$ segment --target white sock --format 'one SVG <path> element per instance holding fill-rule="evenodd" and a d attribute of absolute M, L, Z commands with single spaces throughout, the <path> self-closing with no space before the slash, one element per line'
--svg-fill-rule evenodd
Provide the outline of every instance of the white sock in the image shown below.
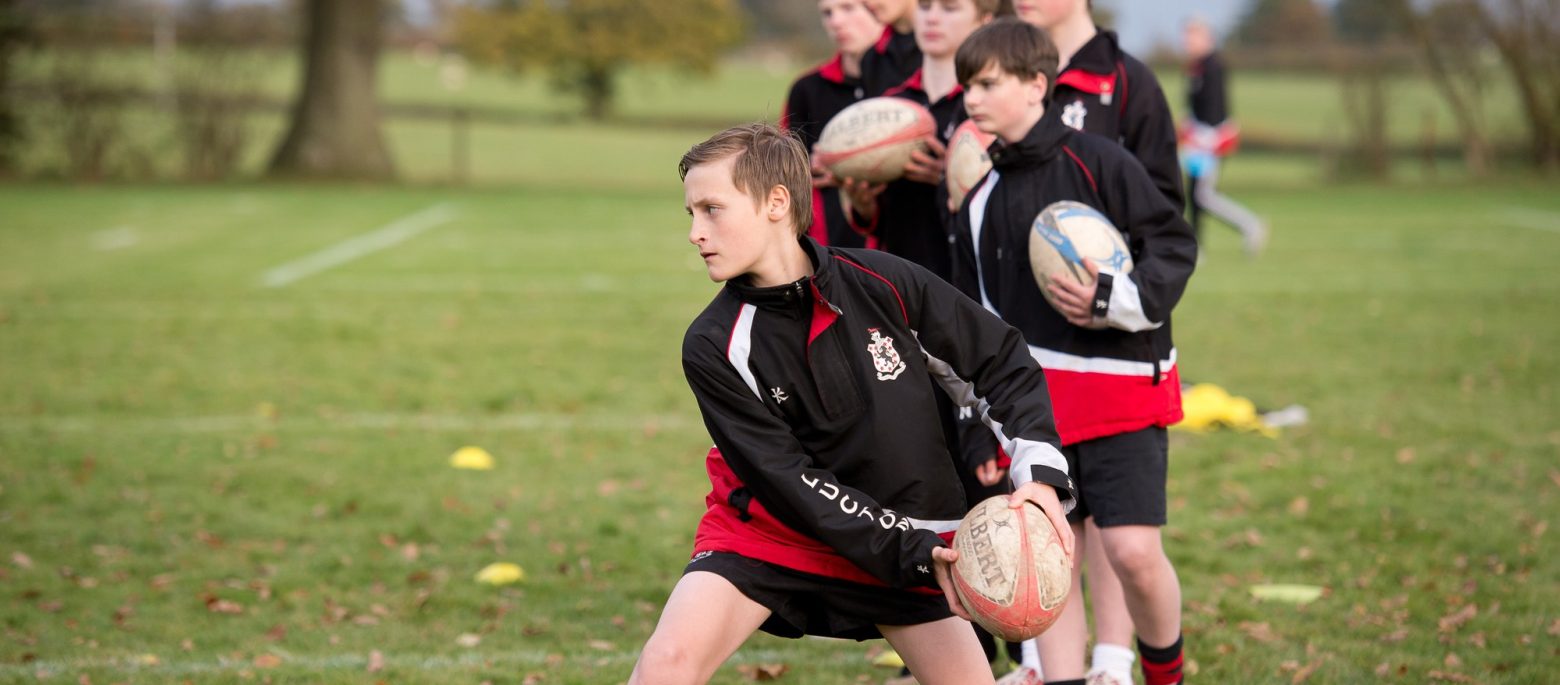
<path fill-rule="evenodd" d="M 1033 638 L 1029 640 L 1024 640 L 1021 644 L 1021 652 L 1022 654 L 1021 665 L 1035 670 L 1037 674 L 1041 673 L 1041 665 L 1039 657 L 1037 643 Z"/>
<path fill-rule="evenodd" d="M 1104 643 L 1097 643 L 1093 649 L 1091 664 L 1091 670 L 1106 670 L 1115 673 L 1125 673 L 1130 675 L 1136 656 L 1132 649 L 1119 645 Z"/>

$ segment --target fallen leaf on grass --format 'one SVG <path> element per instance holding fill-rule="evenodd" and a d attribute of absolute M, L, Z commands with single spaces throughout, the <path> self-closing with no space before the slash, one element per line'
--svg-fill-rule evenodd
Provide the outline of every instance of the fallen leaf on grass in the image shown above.
<path fill-rule="evenodd" d="M 383 654 L 378 650 L 372 650 L 369 656 L 366 669 L 368 673 L 376 673 L 384 669 L 385 661 Z"/>
<path fill-rule="evenodd" d="M 1547 629 L 1547 633 L 1552 636 L 1560 636 L 1560 617 L 1551 622 Z"/>
<path fill-rule="evenodd" d="M 744 664 L 738 666 L 739 672 L 749 679 L 760 682 L 778 680 L 789 670 L 789 666 L 785 664 Z"/>
<path fill-rule="evenodd" d="M 602 651 L 612 651 L 616 649 L 615 645 L 611 642 L 597 639 L 592 639 L 587 641 L 587 645 L 592 648 Z"/>
<path fill-rule="evenodd" d="M 1288 506 L 1288 511 L 1291 515 L 1298 516 L 1305 516 L 1309 510 L 1309 501 L 1307 497 L 1301 496 L 1293 500 Z"/>
<path fill-rule="evenodd" d="M 522 681 L 522 685 L 537 685 L 545 680 L 545 675 L 541 673 L 537 673 L 533 672 L 526 675 Z"/>
<path fill-rule="evenodd" d="M 1380 641 L 1388 643 L 1395 643 L 1403 641 L 1408 635 L 1407 629 L 1401 627 L 1391 633 L 1381 636 Z"/>
<path fill-rule="evenodd" d="M 1444 665 L 1448 668 L 1459 668 L 1462 664 L 1461 659 L 1454 653 L 1448 653 L 1444 659 Z"/>
<path fill-rule="evenodd" d="M 265 635 L 266 639 L 273 641 L 279 641 L 285 638 L 287 634 L 287 627 L 283 624 L 276 624 L 267 631 Z"/>
<path fill-rule="evenodd" d="M 1240 630 L 1252 638 L 1260 642 L 1267 643 L 1273 642 L 1279 639 L 1277 635 L 1273 632 L 1269 623 L 1265 622 L 1259 623 L 1244 621 L 1238 624 Z"/>
<path fill-rule="evenodd" d="M 457 637 L 455 641 L 457 645 L 467 648 L 473 648 L 479 645 L 482 639 L 480 635 L 469 633 L 463 633 Z"/>
<path fill-rule="evenodd" d="M 1479 682 L 1470 677 L 1459 673 L 1445 672 L 1437 670 L 1430 670 L 1427 675 L 1430 679 L 1459 683 L 1476 684 Z"/>
<path fill-rule="evenodd" d="M 1459 628 L 1477 615 L 1478 611 L 1477 605 L 1471 603 L 1464 606 L 1458 611 L 1442 617 L 1438 621 L 1438 625 L 1441 632 L 1454 632 Z"/>
<path fill-rule="evenodd" d="M 31 558 L 23 552 L 14 552 L 11 557 L 11 562 L 19 568 L 26 570 L 32 569 L 34 564 Z"/>
<path fill-rule="evenodd" d="M 206 596 L 205 603 L 209 612 L 233 615 L 244 613 L 244 607 L 238 603 L 213 596 Z"/>
<path fill-rule="evenodd" d="M 1290 681 L 1292 685 L 1296 685 L 1306 682 L 1320 666 L 1322 662 L 1319 660 L 1308 663 L 1297 671 Z"/>
<path fill-rule="evenodd" d="M 1411 447 L 1404 447 L 1399 450 L 1396 455 L 1396 460 L 1398 464 L 1406 465 L 1414 461 L 1415 457 L 1415 450 Z"/>
<path fill-rule="evenodd" d="M 265 669 L 274 668 L 282 664 L 282 658 L 274 654 L 267 653 L 254 657 L 253 664 L 256 668 Z"/>

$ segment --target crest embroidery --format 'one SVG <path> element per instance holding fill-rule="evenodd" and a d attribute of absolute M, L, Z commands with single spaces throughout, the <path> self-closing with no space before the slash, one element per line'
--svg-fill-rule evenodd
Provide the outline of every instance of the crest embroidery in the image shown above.
<path fill-rule="evenodd" d="M 1065 106 L 1062 115 L 1062 120 L 1064 124 L 1078 131 L 1083 131 L 1084 127 L 1085 119 L 1087 115 L 1087 108 L 1081 100 L 1075 100 L 1074 102 Z"/>
<path fill-rule="evenodd" d="M 867 349 L 872 358 L 877 374 L 878 380 L 883 381 L 894 380 L 906 369 L 906 365 L 893 345 L 893 338 L 883 336 L 877 328 L 869 328 L 872 342 Z"/>

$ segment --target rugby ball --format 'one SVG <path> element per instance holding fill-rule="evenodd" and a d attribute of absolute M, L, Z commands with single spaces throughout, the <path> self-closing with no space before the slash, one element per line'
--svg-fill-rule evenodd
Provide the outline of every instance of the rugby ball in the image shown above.
<path fill-rule="evenodd" d="M 899 179 L 913 151 L 927 151 L 926 138 L 935 135 L 936 125 L 934 118 L 926 108 L 906 99 L 891 97 L 878 97 L 863 100 L 847 107 L 834 116 L 826 125 L 813 149 L 814 158 L 837 177 L 877 183 Z"/>
<path fill-rule="evenodd" d="M 954 207 L 962 206 L 963 200 L 992 167 L 988 149 L 995 139 L 994 135 L 981 131 L 972 120 L 967 120 L 956 129 L 947 146 L 945 180 L 950 199 Z"/>
<path fill-rule="evenodd" d="M 1100 270 L 1122 275 L 1132 272 L 1133 262 L 1123 235 L 1104 215 L 1092 207 L 1076 201 L 1058 201 L 1047 206 L 1034 219 L 1029 240 L 1030 265 L 1037 284 L 1046 300 L 1055 306 L 1052 293 L 1046 286 L 1054 279 L 1069 279 L 1091 287 L 1094 282 L 1083 262 L 1086 258 L 1092 260 Z"/>
<path fill-rule="evenodd" d="M 1071 566 L 1056 530 L 1039 507 L 1027 502 L 1019 509 L 1010 508 L 1006 495 L 998 495 L 980 502 L 961 521 L 952 543 L 959 556 L 952 568 L 952 582 L 962 604 L 974 619 L 990 633 L 1007 641 L 1016 642 L 1035 637 L 1051 626 L 1060 615 L 1069 593 L 1072 576 Z"/>

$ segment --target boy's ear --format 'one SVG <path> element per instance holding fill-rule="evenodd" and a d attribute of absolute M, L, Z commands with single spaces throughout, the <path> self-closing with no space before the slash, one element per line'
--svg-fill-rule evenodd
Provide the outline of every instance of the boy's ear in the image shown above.
<path fill-rule="evenodd" d="M 766 204 L 766 216 L 771 221 L 781 221 L 789 217 L 791 198 L 788 188 L 782 184 L 778 184 L 771 188 Z"/>
<path fill-rule="evenodd" d="M 1044 74 L 1037 74 L 1031 82 L 1030 97 L 1029 106 L 1038 106 L 1044 104 L 1049 85 L 1047 78 Z"/>

